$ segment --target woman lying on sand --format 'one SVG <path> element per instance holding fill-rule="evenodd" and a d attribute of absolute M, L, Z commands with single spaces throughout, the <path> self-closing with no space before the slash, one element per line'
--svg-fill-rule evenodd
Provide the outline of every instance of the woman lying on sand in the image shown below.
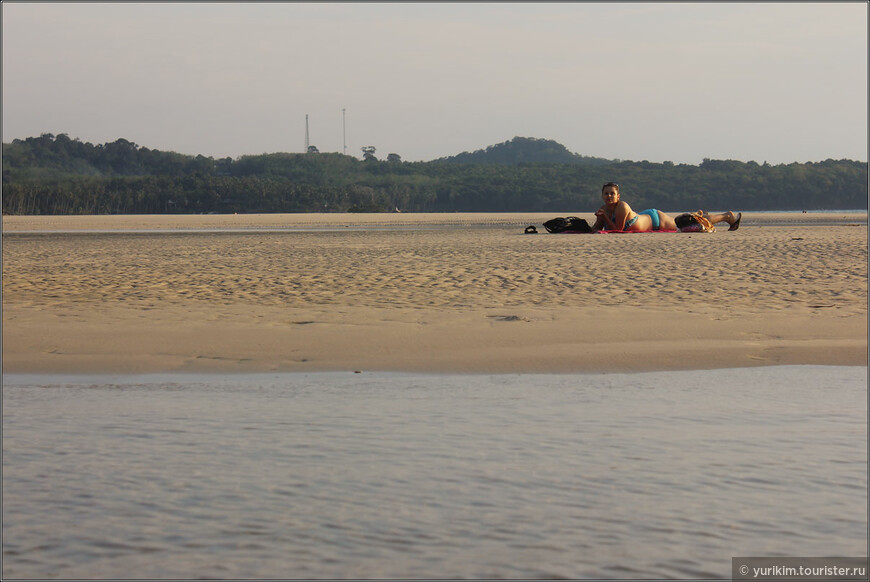
<path fill-rule="evenodd" d="M 619 185 L 613 182 L 607 182 L 602 189 L 602 198 L 605 204 L 595 213 L 596 221 L 592 228 L 593 231 L 610 230 L 632 232 L 667 231 L 676 231 L 678 228 L 673 218 L 661 211 L 654 209 L 645 210 L 639 213 L 633 211 L 627 203 L 620 200 Z M 742 212 L 736 215 L 732 212 L 717 214 L 709 214 L 704 211 L 698 212 L 713 224 L 723 222 L 730 224 L 729 230 L 736 230 L 742 217 Z"/>

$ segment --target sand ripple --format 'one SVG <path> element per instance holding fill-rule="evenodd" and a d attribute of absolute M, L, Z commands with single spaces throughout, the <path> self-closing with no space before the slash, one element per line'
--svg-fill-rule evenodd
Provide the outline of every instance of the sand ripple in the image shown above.
<path fill-rule="evenodd" d="M 3 302 L 52 305 L 129 301 L 162 302 L 192 301 L 290 306 L 341 305 L 381 307 L 562 306 L 648 306 L 682 310 L 687 304 L 758 308 L 780 308 L 796 304 L 856 309 L 867 302 L 867 240 L 864 226 L 809 229 L 769 228 L 708 235 L 521 235 L 506 229 L 442 230 L 400 232 L 310 232 L 207 234 L 100 234 L 7 236 L 3 243 Z"/>

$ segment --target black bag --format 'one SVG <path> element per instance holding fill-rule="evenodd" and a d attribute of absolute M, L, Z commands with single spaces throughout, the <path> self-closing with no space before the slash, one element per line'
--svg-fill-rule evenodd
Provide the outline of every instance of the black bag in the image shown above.
<path fill-rule="evenodd" d="M 697 213 L 684 213 L 674 218 L 674 221 L 678 229 L 682 232 L 715 232 L 715 226 L 705 217 Z"/>
<path fill-rule="evenodd" d="M 676 225 L 678 229 L 681 229 L 697 225 L 697 219 L 689 213 L 685 213 L 678 216 L 674 219 Z"/>
<path fill-rule="evenodd" d="M 571 232 L 586 233 L 591 233 L 592 229 L 586 220 L 573 216 L 567 217 L 558 217 L 547 221 L 543 224 L 547 231 L 551 233 Z"/>

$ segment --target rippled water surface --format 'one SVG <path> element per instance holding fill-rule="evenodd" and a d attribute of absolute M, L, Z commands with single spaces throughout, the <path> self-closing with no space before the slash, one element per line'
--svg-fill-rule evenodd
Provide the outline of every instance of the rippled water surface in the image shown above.
<path fill-rule="evenodd" d="M 735 370 L 614 375 L 523 375 L 293 374 L 225 376 L 5 376 L 3 391 L 3 578 L 589 578 L 730 578 L 732 555 L 863 556 L 867 542 L 867 368 L 797 366 Z"/>

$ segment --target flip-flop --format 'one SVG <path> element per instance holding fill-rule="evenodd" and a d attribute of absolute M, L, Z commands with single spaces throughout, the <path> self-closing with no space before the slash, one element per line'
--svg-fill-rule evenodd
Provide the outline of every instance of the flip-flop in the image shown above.
<path fill-rule="evenodd" d="M 737 220 L 730 226 L 728 230 L 730 231 L 734 231 L 738 229 L 739 227 L 740 221 L 742 217 L 742 213 L 741 211 L 738 215 Z"/>

